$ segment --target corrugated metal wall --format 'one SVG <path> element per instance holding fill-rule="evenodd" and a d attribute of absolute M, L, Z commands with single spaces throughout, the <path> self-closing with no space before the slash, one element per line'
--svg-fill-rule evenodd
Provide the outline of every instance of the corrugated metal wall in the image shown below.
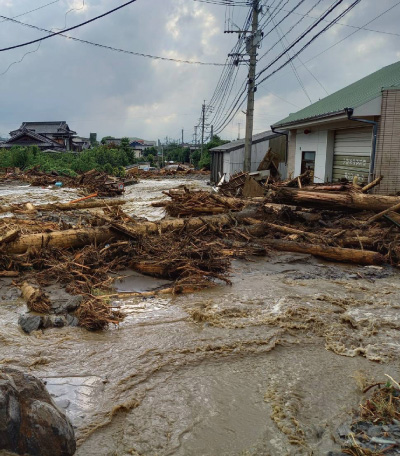
<path fill-rule="evenodd" d="M 335 131 L 333 170 L 333 181 L 337 181 L 344 178 L 350 181 L 357 175 L 359 182 L 367 183 L 370 165 L 370 160 L 372 144 L 372 127 L 364 127 L 360 128 L 354 128 Z"/>
<path fill-rule="evenodd" d="M 376 157 L 375 166 L 375 176 L 381 175 L 385 177 L 380 184 L 375 190 L 375 193 L 384 194 L 395 194 L 400 192 L 400 90 L 391 89 L 383 91 L 382 100 L 381 116 L 378 129 L 378 136 Z"/>

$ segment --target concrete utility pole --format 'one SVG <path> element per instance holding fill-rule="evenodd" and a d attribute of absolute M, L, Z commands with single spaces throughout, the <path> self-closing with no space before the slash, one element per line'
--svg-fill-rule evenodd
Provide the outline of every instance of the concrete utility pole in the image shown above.
<path fill-rule="evenodd" d="M 204 102 L 202 106 L 202 128 L 201 145 L 201 157 L 203 156 L 204 142 L 205 123 L 205 99 Z"/>
<path fill-rule="evenodd" d="M 215 126 L 211 125 L 211 132 L 210 141 L 212 141 L 214 136 L 214 127 Z"/>
<path fill-rule="evenodd" d="M 184 129 L 182 129 L 182 147 L 184 143 Z"/>
<path fill-rule="evenodd" d="M 258 29 L 258 18 L 260 10 L 259 6 L 260 0 L 253 0 L 252 25 L 251 35 L 247 38 L 246 50 L 250 57 L 249 65 L 248 88 L 246 122 L 245 145 L 244 168 L 244 172 L 250 172 L 251 164 L 252 134 L 253 136 L 254 105 L 255 81 L 257 57 L 257 52 L 258 46 L 261 40 L 261 35 Z"/>

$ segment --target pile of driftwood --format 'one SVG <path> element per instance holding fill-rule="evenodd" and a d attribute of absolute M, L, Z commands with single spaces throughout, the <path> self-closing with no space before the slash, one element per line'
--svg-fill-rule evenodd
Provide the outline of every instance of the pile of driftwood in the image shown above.
<path fill-rule="evenodd" d="M 192 192 L 185 187 L 181 189 L 171 190 L 163 193 L 172 200 L 153 203 L 153 206 L 158 207 L 164 207 L 167 214 L 172 217 L 178 217 L 194 215 L 207 215 L 223 213 L 230 211 L 240 211 L 245 205 L 244 201 L 233 198 L 228 198 L 212 193 L 205 191 Z"/>
<path fill-rule="evenodd" d="M 145 274 L 170 280 L 171 284 L 156 293 L 174 293 L 191 292 L 223 282 L 229 283 L 230 258 L 234 257 L 247 258 L 253 255 L 265 255 L 272 250 L 307 253 L 329 260 L 366 265 L 390 264 L 400 267 L 400 198 L 366 193 L 373 187 L 360 189 L 353 185 L 341 185 L 340 191 L 334 185 L 299 188 L 276 186 L 270 190 L 267 197 L 250 199 L 229 198 L 205 192 L 192 192 L 185 188 L 167 193 L 171 201 L 162 202 L 170 216 L 158 222 L 138 220 L 124 213 L 121 201 L 115 200 L 108 204 L 103 200 L 83 201 L 75 204 L 43 205 L 37 207 L 26 205 L 0 207 L 1 211 L 14 212 L 13 216 L 0 219 L 0 276 L 13 276 L 19 285 L 37 283 L 40 289 L 57 282 L 69 293 L 83 296 L 83 301 L 77 312 L 80 324 L 89 329 L 105 328 L 110 323 L 118 323 L 123 316 L 112 306 L 113 278 L 123 268 L 129 268 Z M 97 213 L 90 213 L 89 209 L 97 206 Z M 99 213 L 99 205 L 104 213 Z"/>
<path fill-rule="evenodd" d="M 125 180 L 117 178 L 100 171 L 94 170 L 84 173 L 77 177 L 71 177 L 60 174 L 54 171 L 47 173 L 41 171 L 37 165 L 36 167 L 22 172 L 20 169 L 7 170 L 2 178 L 3 181 L 17 180 L 29 183 L 33 186 L 47 187 L 54 185 L 58 182 L 67 187 L 80 188 L 87 192 L 101 196 L 114 196 L 124 193 Z M 129 183 L 136 183 L 136 181 L 129 180 Z"/>

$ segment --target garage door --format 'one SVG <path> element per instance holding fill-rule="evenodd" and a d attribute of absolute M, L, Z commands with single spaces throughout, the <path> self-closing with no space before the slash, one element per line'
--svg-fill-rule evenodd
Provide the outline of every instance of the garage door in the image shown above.
<path fill-rule="evenodd" d="M 337 181 L 344 178 L 352 181 L 354 176 L 358 176 L 360 182 L 367 182 L 368 178 L 370 163 L 370 159 L 372 144 L 372 127 L 359 128 L 340 130 L 335 131 L 334 153 L 333 174 L 333 181 Z"/>

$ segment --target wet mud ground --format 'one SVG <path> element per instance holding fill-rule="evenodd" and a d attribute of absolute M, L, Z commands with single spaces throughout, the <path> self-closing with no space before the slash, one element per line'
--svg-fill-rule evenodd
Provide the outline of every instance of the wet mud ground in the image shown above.
<path fill-rule="evenodd" d="M 231 286 L 223 285 L 192 295 L 149 298 L 121 298 L 118 302 L 128 315 L 120 327 L 97 333 L 91 333 L 79 328 L 52 329 L 26 336 L 17 325 L 18 317 L 25 309 L 16 289 L 4 278 L 0 282 L 0 363 L 28 370 L 45 381 L 49 390 L 74 423 L 79 446 L 77 456 L 104 455 L 207 455 L 246 456 L 323 455 L 339 450 L 336 428 L 348 419 L 362 398 L 358 384 L 364 378 L 382 380 L 385 373 L 399 379 L 400 371 L 400 284 L 398 271 L 385 267 L 360 267 L 323 262 L 307 255 L 271 252 L 267 258 L 233 262 Z M 138 196 L 131 209 L 136 215 L 158 217 L 148 202 L 159 199 L 160 191 L 178 185 L 175 181 L 146 181 L 130 189 L 127 197 Z M 115 284 L 120 292 L 143 291 L 161 286 L 159 282 L 127 271 L 128 277 Z"/>

